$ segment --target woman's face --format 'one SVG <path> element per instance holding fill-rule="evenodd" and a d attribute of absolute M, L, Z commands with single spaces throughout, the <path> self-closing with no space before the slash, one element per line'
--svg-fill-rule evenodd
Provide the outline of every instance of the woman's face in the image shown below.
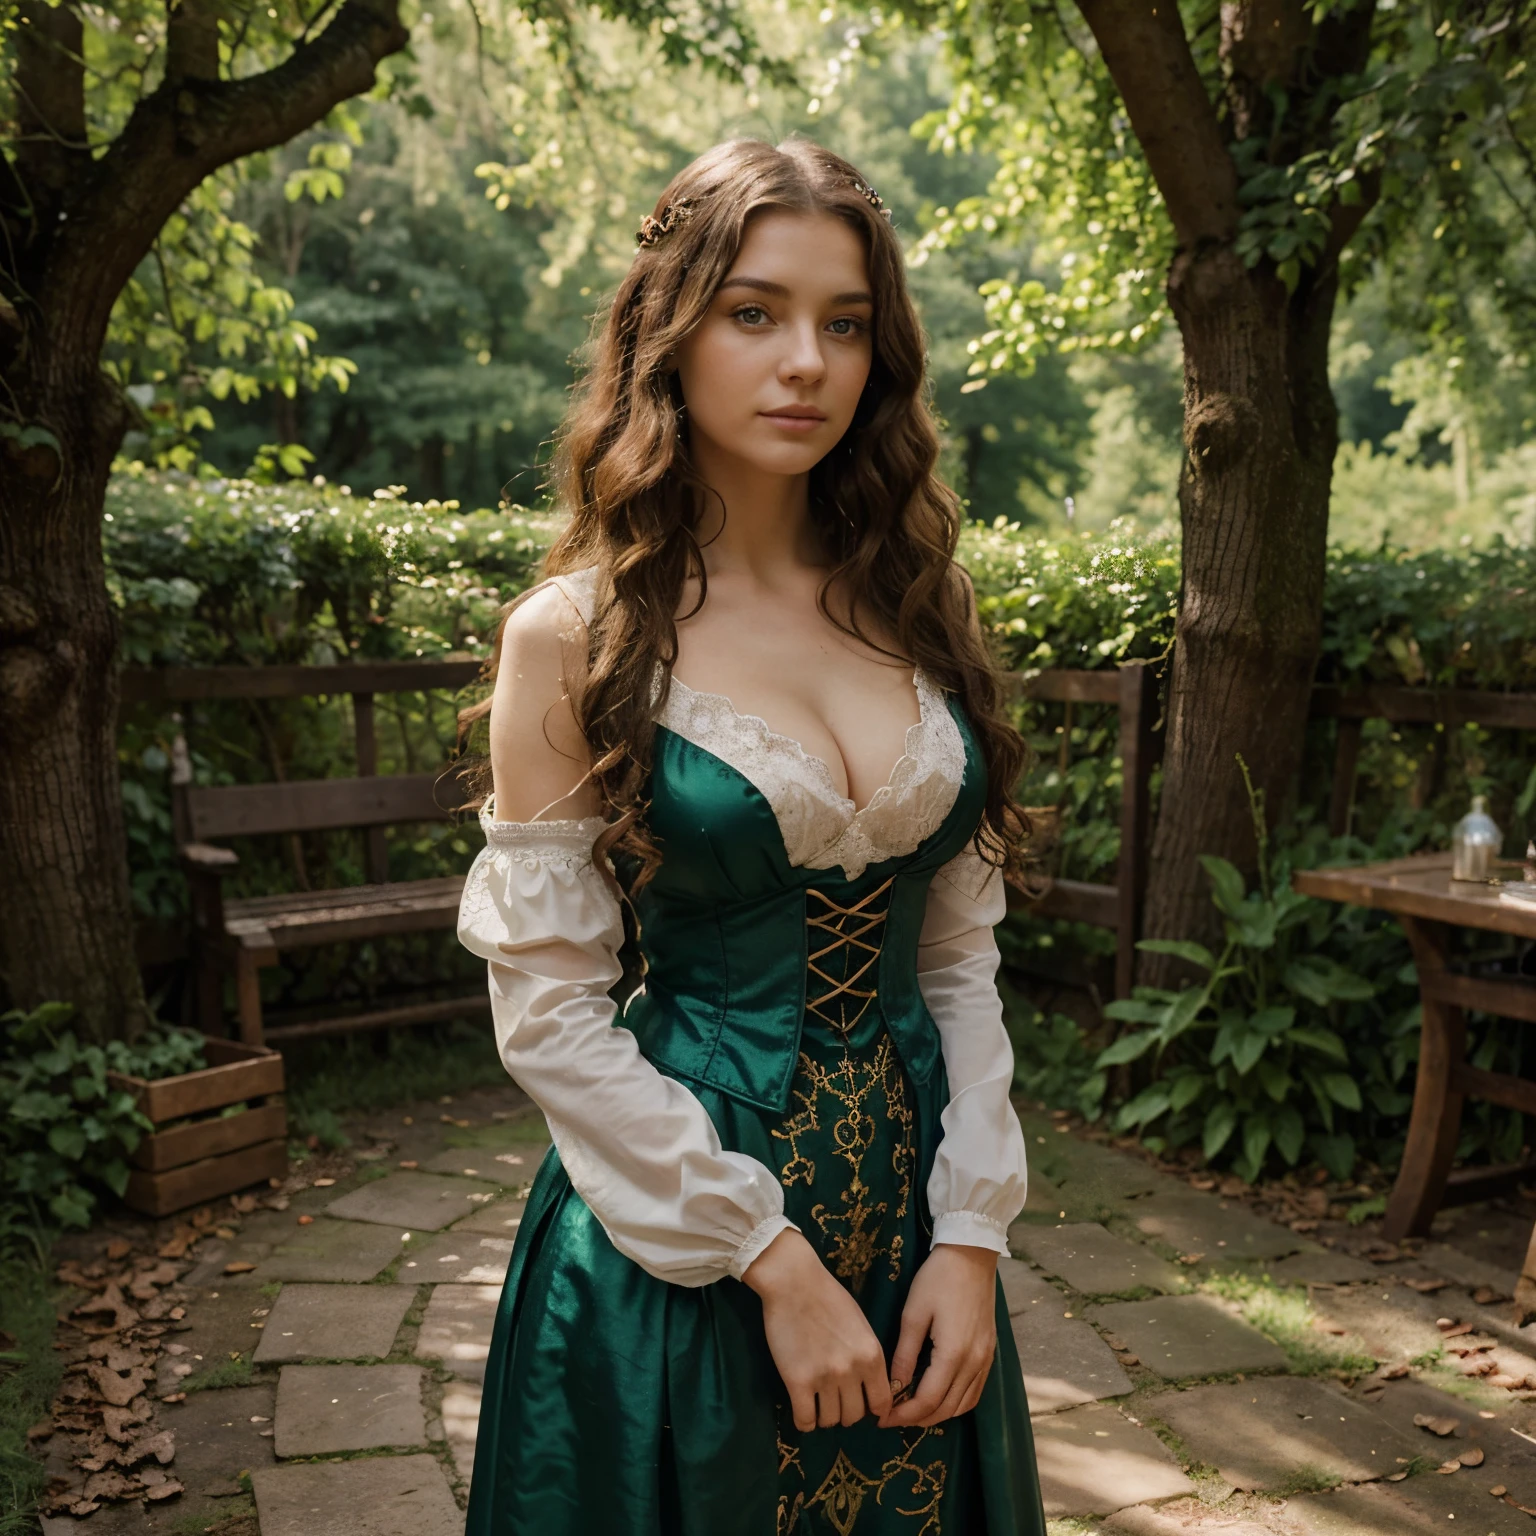
<path fill-rule="evenodd" d="M 704 474 L 731 461 L 768 475 L 797 476 L 806 473 L 840 441 L 850 424 L 871 369 L 873 301 L 863 240 L 849 225 L 831 214 L 772 211 L 752 217 L 735 261 L 702 320 L 677 349 L 676 359 L 695 461 Z"/>

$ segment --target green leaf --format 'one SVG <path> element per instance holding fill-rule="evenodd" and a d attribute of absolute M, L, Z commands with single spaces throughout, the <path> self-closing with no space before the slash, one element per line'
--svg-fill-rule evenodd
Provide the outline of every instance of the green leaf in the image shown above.
<path fill-rule="evenodd" d="M 1305 1126 L 1301 1115 L 1294 1105 L 1286 1104 L 1276 1110 L 1274 1117 L 1274 1144 L 1288 1165 L 1295 1166 L 1301 1154 L 1305 1136 Z"/>
<path fill-rule="evenodd" d="M 1172 1079 L 1170 1106 L 1174 1112 L 1180 1112 L 1187 1108 L 1199 1098 L 1209 1084 L 1210 1079 L 1207 1074 L 1190 1071 Z"/>
<path fill-rule="evenodd" d="M 1272 1140 L 1272 1129 L 1268 1115 L 1253 1114 L 1247 1119 L 1243 1131 L 1243 1144 L 1244 1152 L 1242 1162 L 1248 1171 L 1244 1172 L 1243 1176 L 1247 1182 L 1255 1182 L 1261 1169 Z"/>
<path fill-rule="evenodd" d="M 1241 875 L 1229 861 L 1213 855 L 1200 855 L 1199 861 L 1207 873 L 1213 888 L 1213 900 L 1218 909 L 1230 917 L 1236 917 L 1242 906 L 1245 895 L 1245 886 Z"/>
<path fill-rule="evenodd" d="M 1334 1000 L 1366 1000 L 1376 995 L 1376 986 L 1329 958 L 1324 956 L 1302 956 L 1291 962 L 1281 975 L 1286 987 L 1321 1007 Z"/>
<path fill-rule="evenodd" d="M 1192 987 L 1183 992 L 1170 1009 L 1163 1031 L 1165 1040 L 1170 1041 L 1183 1034 L 1197 1022 L 1208 1000 L 1208 990 L 1202 987 Z"/>
<path fill-rule="evenodd" d="M 1291 1043 L 1327 1056 L 1342 1064 L 1348 1063 L 1348 1053 L 1344 1042 L 1334 1031 L 1315 1026 L 1297 1026 L 1289 1029 L 1284 1038 Z"/>
<path fill-rule="evenodd" d="M 1347 1074 L 1339 1072 L 1331 1072 L 1323 1075 L 1322 1084 L 1334 1102 L 1347 1109 L 1358 1110 L 1363 1106 L 1359 1087 L 1355 1079 Z"/>
<path fill-rule="evenodd" d="M 1146 1124 L 1168 1111 L 1171 1100 L 1171 1093 L 1167 1083 L 1153 1083 L 1121 1108 L 1118 1119 L 1119 1126 L 1123 1129 Z"/>
<path fill-rule="evenodd" d="M 1148 953 L 1172 955 L 1186 960 L 1208 971 L 1215 970 L 1217 961 L 1208 948 L 1198 942 L 1179 940 L 1141 940 L 1135 947 Z"/>
<path fill-rule="evenodd" d="M 1325 1169 L 1336 1179 L 1343 1180 L 1351 1176 L 1356 1161 L 1356 1150 L 1354 1140 L 1348 1133 L 1328 1134 L 1313 1132 L 1308 1141 L 1314 1154 Z"/>
<path fill-rule="evenodd" d="M 1269 1037 L 1250 1028 L 1246 1024 L 1234 1032 L 1230 1055 L 1233 1064 L 1240 1075 L 1245 1075 L 1252 1070 L 1270 1044 Z"/>
<path fill-rule="evenodd" d="M 81 1127 L 76 1124 L 67 1122 L 54 1125 L 48 1132 L 47 1141 L 52 1150 L 62 1157 L 70 1161 L 78 1161 L 86 1151 L 87 1139 Z"/>
<path fill-rule="evenodd" d="M 1121 999 L 1108 1003 L 1103 1010 L 1104 1016 L 1118 1021 L 1162 1025 L 1168 1016 L 1169 1003 L 1154 1003 L 1136 999 Z"/>
<path fill-rule="evenodd" d="M 1095 1060 L 1096 1069 L 1122 1064 L 1139 1059 L 1158 1039 L 1155 1032 L 1145 1031 L 1135 1034 L 1123 1036 L 1104 1049 Z"/>
<path fill-rule="evenodd" d="M 1249 1028 L 1269 1038 L 1282 1034 L 1293 1025 L 1295 1017 L 1295 1009 L 1288 1006 L 1277 1006 L 1264 1009 L 1252 1015 L 1248 1021 Z"/>
<path fill-rule="evenodd" d="M 1224 1100 L 1212 1106 L 1206 1117 L 1203 1135 L 1203 1152 L 1208 1161 L 1214 1159 L 1226 1144 L 1237 1125 L 1237 1109 L 1231 1101 Z"/>

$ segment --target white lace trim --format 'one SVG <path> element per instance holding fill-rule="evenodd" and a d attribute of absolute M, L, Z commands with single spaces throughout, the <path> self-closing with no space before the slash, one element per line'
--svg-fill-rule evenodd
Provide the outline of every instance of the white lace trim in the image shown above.
<path fill-rule="evenodd" d="M 658 723 L 727 762 L 764 794 L 778 822 L 791 866 L 818 869 L 841 867 L 847 879 L 857 879 L 870 864 L 909 854 L 937 829 L 954 804 L 965 770 L 964 742 L 938 688 L 919 669 L 914 673 L 921 718 L 906 731 L 903 753 L 888 778 L 863 809 L 837 790 L 829 766 L 795 739 L 773 731 L 761 717 L 740 713 L 726 696 L 693 690 L 674 676 Z"/>
<path fill-rule="evenodd" d="M 750 781 L 768 801 L 778 822 L 791 866 L 817 869 L 841 867 L 847 879 L 857 879 L 869 865 L 912 853 L 939 827 L 955 803 L 965 770 L 965 745 L 940 689 L 918 668 L 914 674 L 921 719 L 906 731 L 903 753 L 886 781 L 862 809 L 837 790 L 829 765 L 794 739 L 773 731 L 761 717 L 740 713 L 726 696 L 693 690 L 674 677 L 657 722 L 729 764 Z M 589 624 L 595 603 L 597 570 L 595 566 L 551 578 Z M 541 823 L 545 827 L 574 827 L 580 823 Z M 657 693 L 664 677 L 658 668 Z"/>
<path fill-rule="evenodd" d="M 494 817 L 494 799 L 488 798 L 478 814 L 489 849 L 507 853 L 530 869 L 542 864 L 559 864 L 569 869 L 592 863 L 593 845 L 607 824 L 600 815 L 577 819 L 524 822 L 499 821 Z"/>

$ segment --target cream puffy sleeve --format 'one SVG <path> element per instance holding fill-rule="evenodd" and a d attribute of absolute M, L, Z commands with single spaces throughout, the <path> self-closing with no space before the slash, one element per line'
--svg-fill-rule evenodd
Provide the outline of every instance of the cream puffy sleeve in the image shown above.
<path fill-rule="evenodd" d="M 995 979 L 1000 957 L 993 930 L 1006 911 L 1003 877 L 969 846 L 938 871 L 931 885 L 919 943 L 918 976 L 920 991 L 940 1034 L 950 1096 L 941 1118 L 943 1132 L 926 1190 L 934 1224 L 933 1242 L 982 1247 L 1007 1255 L 1006 1230 L 1024 1206 L 1027 1178 L 1024 1135 L 1009 1098 L 1015 1064 Z"/>
<path fill-rule="evenodd" d="M 641 1055 L 635 1036 L 621 1025 L 608 991 L 621 977 L 622 916 L 617 895 L 593 863 L 593 843 L 604 827 L 602 819 L 516 823 L 496 821 L 490 806 L 480 816 L 488 840 L 466 879 L 457 927 L 461 943 L 489 962 L 489 985 L 499 1052 L 511 1076 L 544 1112 L 565 1171 L 618 1250 L 659 1280 L 696 1287 L 743 1271 L 789 1222 L 783 1213 L 783 1191 L 773 1171 L 749 1156 L 724 1149 L 706 1109 L 685 1086 L 663 1075 Z"/>

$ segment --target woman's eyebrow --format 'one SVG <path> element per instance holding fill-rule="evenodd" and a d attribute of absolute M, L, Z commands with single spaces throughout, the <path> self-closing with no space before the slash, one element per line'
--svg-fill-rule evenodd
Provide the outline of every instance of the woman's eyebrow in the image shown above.
<path fill-rule="evenodd" d="M 738 287 L 779 297 L 791 297 L 790 291 L 786 286 L 768 280 L 743 275 L 728 277 L 721 285 L 721 290 Z M 868 291 L 852 290 L 831 296 L 830 303 L 835 306 L 858 304 L 873 304 L 873 297 Z"/>

